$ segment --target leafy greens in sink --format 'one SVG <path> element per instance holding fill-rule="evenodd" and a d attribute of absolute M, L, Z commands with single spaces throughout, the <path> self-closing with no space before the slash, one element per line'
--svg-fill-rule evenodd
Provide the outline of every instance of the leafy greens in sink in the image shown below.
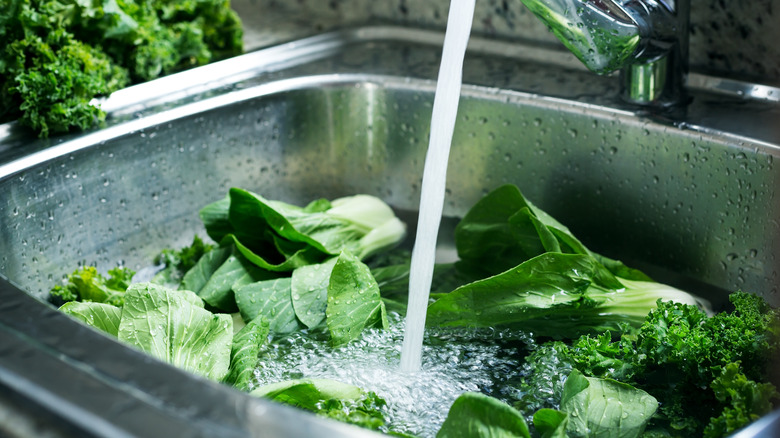
<path fill-rule="evenodd" d="M 767 367 L 779 348 L 780 316 L 759 297 L 739 292 L 731 295 L 736 310 L 709 316 L 702 301 L 687 293 L 653 281 L 643 273 L 589 250 L 564 226 L 526 200 L 515 186 L 503 186 L 488 194 L 467 213 L 454 232 L 460 261 L 436 267 L 428 321 L 429 326 L 507 327 L 533 334 L 540 344 L 529 353 L 513 401 L 467 391 L 454 401 L 437 437 L 616 436 L 724 436 L 770 411 L 777 394 L 767 375 Z M 315 201 L 303 207 L 270 200 L 245 190 L 231 189 L 227 197 L 203 208 L 200 214 L 208 234 L 219 246 L 213 248 L 196 238 L 192 246 L 179 251 L 165 250 L 157 260 L 164 266 L 148 283 L 130 283 L 131 270 L 115 267 L 104 277 L 93 267 L 78 268 L 65 284 L 52 289 L 52 298 L 66 302 L 60 310 L 162 360 L 244 391 L 367 428 L 405 437 L 414 432 L 389 422 L 386 401 L 370 391 L 328 379 L 301 379 L 259 383 L 253 371 L 269 349 L 292 333 L 326 333 L 333 349 L 359 339 L 366 327 L 388 328 L 388 310 L 404 313 L 408 286 L 409 258 L 386 252 L 403 239 L 404 226 L 383 201 L 366 195 Z"/>

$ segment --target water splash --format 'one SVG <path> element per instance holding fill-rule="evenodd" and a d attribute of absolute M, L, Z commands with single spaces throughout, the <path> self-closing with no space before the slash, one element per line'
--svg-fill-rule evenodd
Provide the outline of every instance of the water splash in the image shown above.
<path fill-rule="evenodd" d="M 327 335 L 299 333 L 277 340 L 263 353 L 255 375 L 260 385 L 298 378 L 327 378 L 354 385 L 368 391 L 373 391 L 387 402 L 384 413 L 390 429 L 423 437 L 434 437 L 444 420 L 453 401 L 463 392 L 474 391 L 485 393 L 508 402 L 519 399 L 511 383 L 520 380 L 525 350 L 534 342 L 524 333 L 485 329 L 479 330 L 429 330 L 425 335 L 425 345 L 421 369 L 413 374 L 399 370 L 400 342 L 404 336 L 402 318 L 396 314 L 391 314 L 389 330 L 367 329 L 360 338 L 344 346 L 333 348 L 327 342 Z"/>

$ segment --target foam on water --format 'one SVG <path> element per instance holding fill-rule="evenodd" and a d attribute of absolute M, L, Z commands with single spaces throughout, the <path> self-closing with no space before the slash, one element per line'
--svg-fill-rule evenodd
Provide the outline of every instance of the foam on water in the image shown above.
<path fill-rule="evenodd" d="M 508 402 L 518 399 L 510 383 L 519 379 L 523 353 L 501 341 L 510 339 L 521 348 L 532 341 L 520 333 L 501 332 L 489 330 L 475 331 L 430 330 L 426 333 L 422 365 L 419 372 L 409 373 L 400 370 L 399 365 L 403 332 L 401 316 L 390 314 L 390 330 L 372 329 L 366 330 L 361 338 L 339 348 L 330 347 L 325 336 L 300 333 L 275 342 L 260 358 L 260 363 L 255 372 L 259 385 L 300 378 L 329 378 L 354 385 L 368 391 L 373 391 L 387 402 L 384 414 L 392 430 L 409 433 L 422 437 L 434 437 L 443 422 L 452 403 L 462 392 L 473 391 L 486 393 Z"/>
<path fill-rule="evenodd" d="M 408 311 L 401 360 L 401 370 L 408 372 L 417 371 L 420 367 L 425 319 L 435 259 L 436 241 L 442 215 L 446 182 L 446 174 L 450 149 L 458 107 L 462 82 L 462 68 L 474 14 L 475 0 L 451 0 L 449 14 L 432 113 L 430 138 L 424 168 L 421 189 L 420 211 L 410 273 Z"/>

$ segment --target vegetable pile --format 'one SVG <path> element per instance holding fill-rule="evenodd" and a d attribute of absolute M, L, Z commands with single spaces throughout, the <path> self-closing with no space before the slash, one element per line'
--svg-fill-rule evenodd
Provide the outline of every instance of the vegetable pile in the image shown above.
<path fill-rule="evenodd" d="M 515 186 L 503 186 L 488 194 L 467 213 L 454 231 L 459 262 L 436 266 L 427 325 L 442 327 L 503 328 L 532 335 L 537 341 L 514 354 L 525 356 L 521 379 L 512 390 L 513 397 L 500 398 L 466 391 L 454 401 L 437 437 L 726 436 L 769 412 L 779 397 L 768 373 L 780 347 L 780 313 L 757 296 L 737 291 L 730 296 L 734 309 L 711 316 L 703 301 L 688 293 L 655 282 L 642 273 L 587 249 L 568 229 L 526 200 Z M 227 197 L 203 208 L 199 214 L 215 247 L 195 238 L 191 246 L 180 250 L 164 249 L 155 261 L 158 270 L 150 282 L 132 283 L 133 271 L 119 266 L 103 276 L 93 267 L 81 267 L 51 291 L 53 301 L 65 301 L 60 310 L 164 361 L 244 391 L 345 422 L 399 436 L 414 433 L 388 420 L 388 401 L 370 391 L 336 380 L 306 377 L 276 382 L 258 382 L 255 371 L 268 348 L 296 333 L 326 334 L 332 349 L 356 341 L 367 328 L 388 328 L 388 312 L 405 313 L 410 258 L 406 252 L 389 251 L 404 238 L 405 228 L 383 201 L 364 194 L 330 201 L 322 199 L 300 207 L 234 188 Z"/>
<path fill-rule="evenodd" d="M 91 103 L 93 98 L 107 95 L 129 84 L 143 82 L 168 74 L 242 53 L 242 30 L 239 18 L 230 8 L 229 0 L 9 0 L 0 12 L 0 39 L 5 43 L 0 52 L 0 122 L 18 119 L 21 125 L 29 127 L 41 137 L 74 129 L 87 129 L 106 117 L 99 107 Z"/>

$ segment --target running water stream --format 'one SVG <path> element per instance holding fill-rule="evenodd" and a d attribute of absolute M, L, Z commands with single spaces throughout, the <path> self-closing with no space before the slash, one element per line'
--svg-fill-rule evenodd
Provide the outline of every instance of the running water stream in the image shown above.
<path fill-rule="evenodd" d="M 261 384 L 301 378 L 327 378 L 354 385 L 366 391 L 372 391 L 388 403 L 380 409 L 387 422 L 381 431 L 407 433 L 424 438 L 434 438 L 441 427 L 453 402 L 464 392 L 478 392 L 487 393 L 507 403 L 517 401 L 522 394 L 517 392 L 515 384 L 522 375 L 521 352 L 532 348 L 533 340 L 523 333 L 508 331 L 459 329 L 455 330 L 434 329 L 425 332 L 425 320 L 432 280 L 437 239 L 443 208 L 448 160 L 460 95 L 463 63 L 474 12 L 475 0 L 451 0 L 447 28 L 432 114 L 430 139 L 424 167 L 417 233 L 412 254 L 408 306 L 405 322 L 399 314 L 389 314 L 389 330 L 366 329 L 358 340 L 335 349 L 316 333 L 296 333 L 269 347 L 255 374 Z M 401 355 L 400 368 L 397 361 L 399 350 Z"/>
<path fill-rule="evenodd" d="M 411 259 L 408 306 L 401 357 L 401 371 L 414 372 L 420 370 L 423 338 L 426 314 L 433 272 L 437 239 L 443 208 L 448 160 L 460 96 L 463 62 L 473 20 L 475 0 L 451 0 L 441 62 L 435 94 L 432 114 L 430 138 L 425 161 L 421 190 L 421 197 L 416 238 Z"/>

